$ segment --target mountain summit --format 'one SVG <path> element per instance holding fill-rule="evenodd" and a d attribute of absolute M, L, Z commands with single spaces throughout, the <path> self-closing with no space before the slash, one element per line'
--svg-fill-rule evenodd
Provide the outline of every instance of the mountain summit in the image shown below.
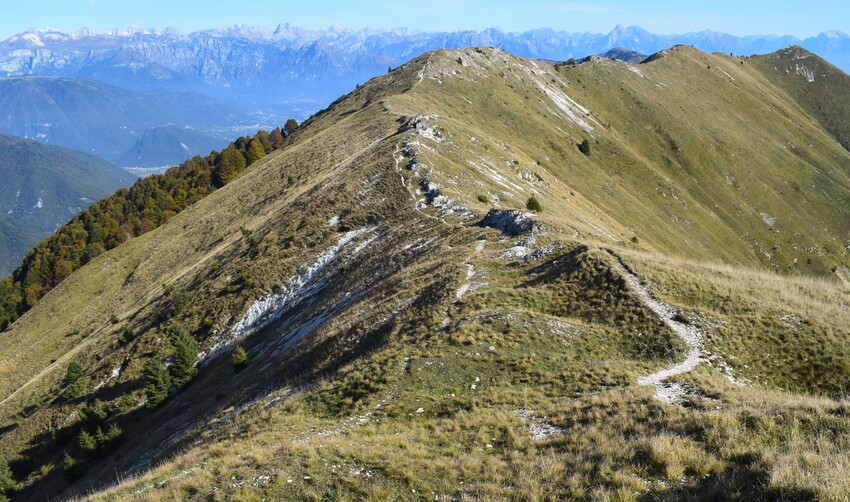
<path fill-rule="evenodd" d="M 850 385 L 850 319 L 846 305 L 850 259 L 850 155 L 815 109 L 831 106 L 831 92 L 805 103 L 788 92 L 802 75 L 768 72 L 753 60 L 676 46 L 635 65 L 598 57 L 584 63 L 551 65 L 490 48 L 432 51 L 369 81 L 302 124 L 283 147 L 257 160 L 238 177 L 155 229 L 95 258 L 68 277 L 0 336 L 0 450 L 9 462 L 16 496 L 25 500 L 90 494 L 95 499 L 142 497 L 178 499 L 433 498 L 844 498 L 850 491 L 843 472 L 848 463 L 846 386 Z"/>

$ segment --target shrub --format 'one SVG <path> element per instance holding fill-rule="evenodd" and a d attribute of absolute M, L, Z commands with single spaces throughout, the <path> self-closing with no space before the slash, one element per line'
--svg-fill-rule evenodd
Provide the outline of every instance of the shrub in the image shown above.
<path fill-rule="evenodd" d="M 66 477 L 72 481 L 78 479 L 82 474 L 83 468 L 83 464 L 77 460 L 72 456 L 65 452 L 63 460 L 63 472 Z"/>
<path fill-rule="evenodd" d="M 587 156 L 589 156 L 591 151 L 589 141 L 585 138 L 579 145 L 578 143 L 578 148 L 580 152 Z"/>
<path fill-rule="evenodd" d="M 238 372 L 242 370 L 246 366 L 247 362 L 247 356 L 246 352 L 242 346 L 237 346 L 231 355 L 231 363 L 233 366 L 235 371 Z"/>
<path fill-rule="evenodd" d="M 190 302 L 191 298 L 189 294 L 185 289 L 182 289 L 173 294 L 172 303 L 171 307 L 169 311 L 169 317 L 174 317 L 178 315 L 183 312 Z"/>
<path fill-rule="evenodd" d="M 68 366 L 66 372 L 66 385 L 70 385 L 79 380 L 83 375 L 83 369 L 80 363 L 76 361 L 72 361 Z"/>
<path fill-rule="evenodd" d="M 536 212 L 542 212 L 542 206 L 537 197 L 533 195 L 527 200 L 526 205 L 527 209 Z"/>
<path fill-rule="evenodd" d="M 119 337 L 119 344 L 124 345 L 132 341 L 135 337 L 134 333 L 128 326 L 124 326 Z"/>
<path fill-rule="evenodd" d="M 99 399 L 95 399 L 89 406 L 89 410 L 98 420 L 103 421 L 108 417 L 110 410 L 109 404 Z"/>
<path fill-rule="evenodd" d="M 132 394 L 123 394 L 117 401 L 115 408 L 119 413 L 123 413 L 128 411 L 135 407 L 136 403 L 134 398 L 133 398 Z"/>
<path fill-rule="evenodd" d="M 97 450 L 102 452 L 107 450 L 122 437 L 123 431 L 119 425 L 111 424 L 108 430 L 104 433 L 101 427 L 98 427 L 94 437 Z"/>

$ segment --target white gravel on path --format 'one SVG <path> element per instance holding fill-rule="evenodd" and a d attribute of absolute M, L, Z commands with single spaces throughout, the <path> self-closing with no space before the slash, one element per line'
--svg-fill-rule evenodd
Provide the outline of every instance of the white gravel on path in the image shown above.
<path fill-rule="evenodd" d="M 637 277 L 622 266 L 618 264 L 619 270 L 639 299 L 651 310 L 686 343 L 689 349 L 686 359 L 672 367 L 649 375 L 638 377 L 638 384 L 643 385 L 651 385 L 656 387 L 656 398 L 667 403 L 676 403 L 686 396 L 687 392 L 681 385 L 667 381 L 670 377 L 690 372 L 703 360 L 704 344 L 702 331 L 695 326 L 682 323 L 672 319 L 679 312 L 673 307 L 653 298 Z"/>

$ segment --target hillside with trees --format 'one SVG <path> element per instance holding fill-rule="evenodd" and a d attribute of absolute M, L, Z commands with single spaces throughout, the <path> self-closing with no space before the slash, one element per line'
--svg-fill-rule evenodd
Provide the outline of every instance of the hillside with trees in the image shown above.
<path fill-rule="evenodd" d="M 0 329 L 4 329 L 12 322 L 32 307 L 43 296 L 76 270 L 98 256 L 132 238 L 146 233 L 166 223 L 175 215 L 230 182 L 252 164 L 273 150 L 284 145 L 284 136 L 278 128 L 269 133 L 261 131 L 252 137 L 241 137 L 220 152 L 215 151 L 205 157 L 196 156 L 162 174 L 157 174 L 137 180 L 129 189 L 121 189 L 93 204 L 27 253 L 23 261 L 10 276 L 0 280 Z"/>

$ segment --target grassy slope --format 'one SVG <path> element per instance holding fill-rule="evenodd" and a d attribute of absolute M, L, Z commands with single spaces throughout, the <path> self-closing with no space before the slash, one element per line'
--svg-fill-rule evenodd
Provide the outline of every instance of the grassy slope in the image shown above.
<path fill-rule="evenodd" d="M 772 83 L 785 91 L 824 126 L 845 149 L 850 149 L 850 101 L 850 77 L 838 68 L 814 54 L 800 47 L 793 46 L 770 54 L 753 56 L 748 61 Z"/>
<path fill-rule="evenodd" d="M 603 62 L 555 70 L 488 49 L 429 54 L 367 84 L 305 125 L 296 143 L 252 166 L 243 176 L 155 230 L 99 257 L 53 290 L 0 341 L 0 396 L 4 430 L 0 445 L 18 473 L 32 470 L 20 496 L 36 498 L 115 482 L 115 474 L 177 453 L 173 460 L 103 496 L 123 498 L 140 489 L 149 498 L 267 497 L 274 498 L 449 496 L 485 497 L 678 497 L 698 491 L 724 497 L 815 495 L 840 499 L 849 488 L 839 475 L 848 462 L 846 406 L 827 397 L 809 397 L 788 391 L 839 396 L 850 373 L 842 362 L 848 349 L 846 290 L 836 282 L 778 275 L 761 269 L 778 264 L 760 251 L 788 237 L 815 250 L 798 268 L 821 274 L 847 257 L 816 252 L 842 230 L 847 218 L 808 220 L 810 207 L 846 216 L 847 180 L 830 156 L 847 157 L 821 129 L 772 119 L 775 112 L 807 125 L 802 110 L 738 61 L 678 48 L 665 58 L 640 68 L 642 79 L 621 63 Z M 81 360 L 93 386 L 118 366 L 123 371 L 95 395 L 114 404 L 123 393 L 140 402 L 141 369 L 146 359 L 167 354 L 166 329 L 180 321 L 208 345 L 238 319 L 252 300 L 279 288 L 349 230 L 368 229 L 319 274 L 313 295 L 274 324 L 245 338 L 249 367 L 235 376 L 224 356 L 201 368 L 199 379 L 156 412 L 141 408 L 113 414 L 128 439 L 115 454 L 89 459 L 86 477 L 72 485 L 60 474 L 63 451 L 80 457 L 76 442 L 86 404 L 56 397 L 68 361 Z M 681 357 L 683 346 L 629 291 L 605 248 L 614 248 L 662 300 L 683 307 L 709 335 L 707 348 L 718 360 L 678 379 L 700 389 L 684 407 L 661 404 L 636 379 Z M 443 185 L 442 192 L 483 215 L 489 204 L 520 208 L 533 192 L 544 204 L 540 219 L 553 230 L 532 246 L 560 243 L 554 252 L 531 261 L 498 258 L 517 241 L 473 226 L 461 213 L 438 219 L 438 207 L 415 208 L 421 176 Z M 770 188 L 792 174 L 787 155 L 773 150 L 795 134 L 824 149 L 809 155 L 827 181 L 821 190 L 804 191 L 802 207 L 788 208 Z M 534 82 L 564 87 L 598 122 L 590 134 L 556 115 Z M 769 354 L 804 353 L 827 380 Z M 694 92 L 704 92 L 719 111 L 675 107 Z M 311 335 L 290 350 L 274 355 L 287 335 L 308 324 Z M 190 307 L 171 320 L 165 314 L 181 288 L 190 293 Z M 528 432 L 531 426 L 564 430 L 539 441 Z M 723 378 L 721 360 L 748 386 L 736 387 Z M 116 343 L 124 325 L 141 335 L 128 345 Z M 591 155 L 585 158 L 574 146 L 585 137 L 591 138 Z M 769 231 L 759 212 L 777 217 L 776 229 Z M 646 110 L 641 121 L 630 118 L 629 106 Z M 429 114 L 418 133 L 409 119 Z M 456 292 L 467 279 L 473 287 L 461 299 Z"/>
<path fill-rule="evenodd" d="M 425 81 L 436 90 L 424 108 L 440 115 L 434 122 L 450 140 L 445 177 L 433 176 L 448 187 L 445 192 L 474 207 L 477 182 L 494 183 L 470 170 L 466 161 L 489 162 L 511 181 L 526 173 L 543 175 L 547 188 L 529 187 L 510 195 L 505 205 L 521 207 L 531 190 L 540 191 L 544 206 L 552 208 L 560 222 L 590 237 L 611 240 L 587 224 L 594 223 L 616 239 L 627 240 L 634 236 L 661 252 L 771 268 L 780 272 L 828 274 L 835 265 L 848 264 L 847 240 L 850 175 L 844 166 L 848 155 L 786 95 L 736 59 L 706 54 L 681 46 L 655 62 L 635 67 L 644 77 L 635 75 L 624 62 L 609 61 L 563 68 L 558 74 L 531 75 L 535 71 L 545 71 L 544 64 L 530 70 L 510 60 L 502 78 L 488 79 L 483 86 L 474 81 L 479 68 L 500 63 L 484 54 L 470 53 L 464 65 L 448 58 L 433 71 L 446 82 Z M 536 88 L 538 82 L 566 93 L 592 113 L 584 118 L 595 129 L 590 133 L 554 117 L 555 106 Z M 587 137 L 593 153 L 586 159 L 574 146 Z"/>

